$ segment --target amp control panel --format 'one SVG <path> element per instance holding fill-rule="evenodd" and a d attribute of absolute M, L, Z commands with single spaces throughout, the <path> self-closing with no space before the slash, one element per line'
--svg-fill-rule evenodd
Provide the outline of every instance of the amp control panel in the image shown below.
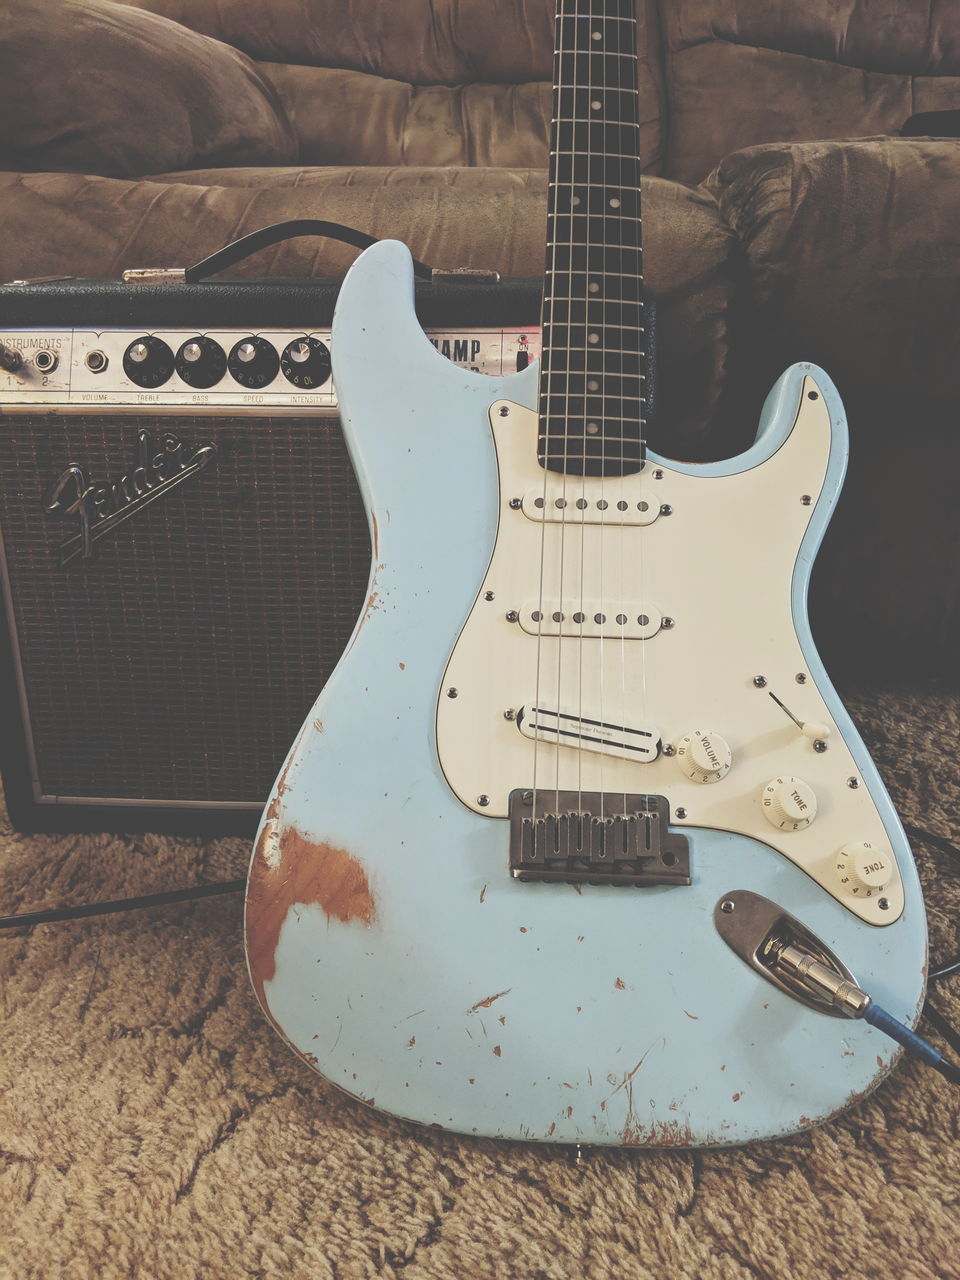
<path fill-rule="evenodd" d="M 75 328 L 0 331 L 0 402 L 21 412 L 26 407 L 139 405 L 176 408 L 277 407 L 306 410 L 337 407 L 337 398 L 331 372 L 331 337 L 329 328 L 312 331 L 281 329 L 254 331 L 246 329 L 110 329 Z M 425 329 L 425 334 L 441 354 L 465 368 L 481 374 L 500 375 L 521 370 L 541 353 L 538 328 Z"/>

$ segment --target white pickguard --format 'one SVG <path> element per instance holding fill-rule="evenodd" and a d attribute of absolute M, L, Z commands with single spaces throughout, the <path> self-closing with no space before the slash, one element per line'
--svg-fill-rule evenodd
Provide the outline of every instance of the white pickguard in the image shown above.
<path fill-rule="evenodd" d="M 516 788 L 652 793 L 668 798 L 674 823 L 753 836 L 786 856 L 864 921 L 878 925 L 893 923 L 903 911 L 903 888 L 880 816 L 860 777 L 857 765 L 808 670 L 793 621 L 791 589 L 800 546 L 824 483 L 831 447 L 830 415 L 815 380 L 807 377 L 794 428 L 779 449 L 758 465 L 724 476 L 691 473 L 657 461 L 634 475 L 597 480 L 545 473 L 536 461 L 537 414 L 524 406 L 499 400 L 489 409 L 500 475 L 500 521 L 490 566 L 447 668 L 438 702 L 437 737 L 440 763 L 451 788 L 466 806 L 489 817 L 507 815 L 509 793 Z M 718 733 L 729 743 L 734 761 L 727 776 L 712 785 L 691 781 L 667 753 L 646 764 L 614 752 L 533 740 L 518 729 L 516 713 L 537 706 L 630 729 L 655 725 L 667 745 L 696 729 Z M 816 819 L 804 830 L 778 831 L 764 817 L 760 797 L 766 783 L 777 777 L 799 777 L 813 789 L 819 803 Z M 881 893 L 844 884 L 836 862 L 842 847 L 864 841 L 888 853 L 895 873 Z M 820 752 L 768 695 L 772 692 L 803 722 L 818 722 L 831 730 Z M 531 623 L 531 608 L 544 615 Z M 545 506 L 531 506 L 538 493 Z"/>

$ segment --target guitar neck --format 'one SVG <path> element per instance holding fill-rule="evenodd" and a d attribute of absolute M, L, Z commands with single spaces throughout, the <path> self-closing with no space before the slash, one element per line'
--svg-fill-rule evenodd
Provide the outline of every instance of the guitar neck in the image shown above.
<path fill-rule="evenodd" d="M 539 460 L 549 470 L 582 475 L 626 475 L 640 470 L 643 454 L 644 345 L 635 0 L 558 0 L 548 207 L 548 227 L 542 327 Z"/>

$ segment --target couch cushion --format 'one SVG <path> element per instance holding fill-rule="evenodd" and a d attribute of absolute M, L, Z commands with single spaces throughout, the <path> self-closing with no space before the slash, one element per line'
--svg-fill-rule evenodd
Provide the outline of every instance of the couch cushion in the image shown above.
<path fill-rule="evenodd" d="M 666 174 L 682 181 L 699 182 L 728 152 L 763 142 L 849 137 L 896 132 L 912 112 L 955 106 L 960 99 L 960 5 L 903 4 L 903 0 L 871 0 L 870 5 L 847 0 L 806 0 L 799 4 L 757 4 L 755 0 L 673 0 L 663 7 L 666 91 L 670 123 Z"/>
<path fill-rule="evenodd" d="M 136 175 L 153 170 L 225 163 L 288 163 L 297 157 L 297 144 L 279 97 L 248 57 L 220 43 L 153 14 L 137 12 L 105 0 L 17 0 L 15 18 L 8 17 L 0 30 L 0 116 L 4 123 L 0 165 L 10 168 Z"/>
<path fill-rule="evenodd" d="M 439 165 L 535 168 L 547 165 L 551 111 L 551 87 L 548 83 L 439 85 L 421 86 L 356 71 L 276 63 L 260 65 L 278 89 L 300 139 L 300 159 L 302 164 Z"/>
<path fill-rule="evenodd" d="M 301 139 L 303 160 L 316 163 L 546 165 L 553 63 L 554 0 L 389 0 L 305 0 L 279 6 L 275 0 L 125 0 L 127 4 L 165 15 L 189 27 L 232 44 L 270 66 L 264 69 L 277 81 Z M 648 174 L 662 171 L 662 92 L 656 0 L 637 0 L 641 165 Z M 437 151 L 430 151 L 429 129 L 435 128 Z"/>
<path fill-rule="evenodd" d="M 728 156 L 706 182 L 740 243 L 770 374 L 781 362 L 804 359 L 824 364 L 844 393 L 869 394 L 882 383 L 920 406 L 956 404 L 960 342 L 960 143 L 944 140 L 885 138 L 852 142 L 783 143 L 746 149 Z"/>

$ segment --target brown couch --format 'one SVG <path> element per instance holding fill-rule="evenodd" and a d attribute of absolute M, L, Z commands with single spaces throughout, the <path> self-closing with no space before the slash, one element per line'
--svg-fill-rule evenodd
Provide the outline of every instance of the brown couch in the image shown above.
<path fill-rule="evenodd" d="M 646 269 L 661 315 L 660 412 L 654 443 L 667 453 L 693 458 L 727 455 L 750 439 L 766 389 L 785 364 L 808 358 L 828 368 L 848 403 L 853 437 L 851 476 L 814 583 L 814 623 L 827 656 L 853 667 L 868 657 L 950 671 L 960 632 L 957 392 L 960 334 L 960 142 L 896 136 L 913 112 L 960 105 L 960 8 L 896 0 L 853 6 L 818 0 L 790 7 L 747 0 L 638 0 Z M 553 0 L 127 0 L 5 0 L 0 48 L 0 279 L 60 274 L 112 278 L 128 266 L 189 264 L 239 235 L 288 217 L 322 217 L 407 241 L 416 256 L 435 265 L 494 267 L 506 276 L 538 276 L 543 268 Z M 354 252 L 326 240 L 298 240 L 260 252 L 233 274 L 340 276 Z"/>

